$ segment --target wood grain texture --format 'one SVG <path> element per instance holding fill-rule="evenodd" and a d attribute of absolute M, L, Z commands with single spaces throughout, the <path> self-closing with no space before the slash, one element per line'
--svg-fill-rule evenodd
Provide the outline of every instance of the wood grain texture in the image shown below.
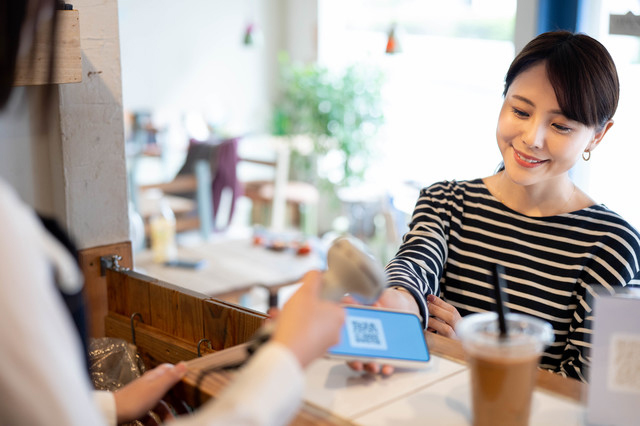
<path fill-rule="evenodd" d="M 197 349 L 196 344 L 178 339 L 142 322 L 135 322 L 135 337 L 137 350 L 141 357 L 147 369 L 149 369 L 166 362 L 173 363 L 192 359 L 197 357 Z M 130 323 L 130 318 L 110 312 L 105 319 L 105 328 L 106 334 L 110 337 L 123 339 L 132 343 L 132 333 Z"/>
<path fill-rule="evenodd" d="M 151 313 L 150 324 L 154 327 L 175 337 L 196 343 L 204 337 L 203 304 L 203 295 L 198 295 L 190 294 L 181 290 L 176 287 L 160 282 L 148 284 Z"/>
<path fill-rule="evenodd" d="M 151 304 L 149 292 L 149 281 L 145 278 L 138 277 L 128 272 L 119 272 L 111 270 L 106 271 L 108 295 L 108 307 L 109 311 L 128 317 L 138 312 L 145 323 L 151 324 Z"/>
<path fill-rule="evenodd" d="M 265 314 L 255 311 L 224 301 L 212 298 L 209 298 L 203 301 L 204 313 L 204 334 L 211 342 L 213 350 L 220 350 L 234 346 L 248 341 L 263 324 L 267 317 Z"/>
<path fill-rule="evenodd" d="M 120 264 L 121 266 L 131 268 L 133 263 L 132 258 L 131 243 L 127 241 L 125 242 L 106 245 L 80 250 L 78 253 L 79 264 L 85 279 L 85 283 L 84 292 L 88 307 L 89 336 L 96 337 L 105 337 L 104 320 L 108 310 L 107 282 L 106 276 L 101 274 L 100 257 L 109 256 L 116 254 L 122 257 Z"/>
<path fill-rule="evenodd" d="M 16 66 L 16 71 L 13 86 L 40 85 L 51 83 L 56 84 L 82 82 L 82 61 L 79 20 L 79 11 L 73 10 L 56 12 L 57 16 L 57 33 L 55 47 L 55 68 L 50 82 L 49 73 L 49 59 L 51 55 L 51 47 L 50 43 L 51 33 L 50 25 L 44 24 L 39 27 L 33 45 L 32 50 L 19 57 Z"/>
<path fill-rule="evenodd" d="M 192 291 L 131 271 L 106 270 L 109 314 L 106 319 L 106 336 L 122 338 L 133 343 L 131 328 L 132 316 L 139 314 L 133 321 L 135 328 L 143 330 L 142 339 L 135 341 L 139 351 L 154 365 L 164 362 L 176 362 L 193 358 L 197 355 L 198 345 L 202 339 L 208 339 L 211 343 L 211 348 L 204 341 L 200 346 L 201 355 L 247 342 L 264 322 L 266 315 L 228 302 L 210 298 L 200 293 Z"/>

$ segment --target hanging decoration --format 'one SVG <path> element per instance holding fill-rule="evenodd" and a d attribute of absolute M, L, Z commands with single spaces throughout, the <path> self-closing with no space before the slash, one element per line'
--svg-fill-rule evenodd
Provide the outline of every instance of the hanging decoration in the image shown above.
<path fill-rule="evenodd" d="M 248 47 L 257 46 L 262 44 L 263 38 L 262 33 L 260 29 L 256 24 L 256 20 L 254 19 L 256 11 L 256 7 L 253 0 L 249 0 L 246 4 L 248 11 L 247 16 L 250 18 L 246 21 L 248 22 L 245 28 L 242 39 L 243 45 Z"/>
<path fill-rule="evenodd" d="M 258 26 L 253 23 L 249 23 L 246 28 L 244 33 L 243 40 L 243 44 L 248 47 L 257 46 L 262 45 L 263 41 L 263 36 L 262 32 Z"/>
<path fill-rule="evenodd" d="M 393 24 L 390 29 L 388 33 L 388 38 L 385 52 L 388 54 L 394 54 L 399 53 L 402 51 L 400 47 L 396 33 L 396 24 Z"/>

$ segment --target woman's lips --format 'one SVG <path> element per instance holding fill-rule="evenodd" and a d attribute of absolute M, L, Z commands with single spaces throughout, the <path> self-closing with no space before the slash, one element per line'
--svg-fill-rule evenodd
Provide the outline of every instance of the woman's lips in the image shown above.
<path fill-rule="evenodd" d="M 534 168 L 539 166 L 547 162 L 549 160 L 539 160 L 534 157 L 528 156 L 518 151 L 514 147 L 514 158 L 517 163 L 522 166 L 528 168 Z"/>

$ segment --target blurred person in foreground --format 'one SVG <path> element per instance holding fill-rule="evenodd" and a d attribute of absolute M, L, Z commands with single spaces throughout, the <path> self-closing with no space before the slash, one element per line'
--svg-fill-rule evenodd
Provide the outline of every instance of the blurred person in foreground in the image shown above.
<path fill-rule="evenodd" d="M 34 212 L 20 200 L 12 188 L 0 179 L 0 342 L 0 358 L 5 365 L 0 371 L 0 424 L 30 424 L 101 425 L 121 423 L 137 419 L 155 406 L 169 389 L 183 377 L 186 371 L 185 363 L 160 365 L 114 393 L 93 391 L 86 362 L 86 344 L 83 310 L 69 309 L 80 301 L 83 280 L 73 253 L 49 232 Z M 279 314 L 272 339 L 259 350 L 220 397 L 204 405 L 193 415 L 175 419 L 176 424 L 198 425 L 215 424 L 286 424 L 296 412 L 301 401 L 304 377 L 301 370 L 339 340 L 339 331 L 344 319 L 344 311 L 339 305 L 320 299 L 321 278 L 318 272 L 305 275 L 304 283 Z M 56 0 L 11 1 L 0 0 L 0 114 L 4 111 L 11 95 L 18 51 L 28 51 L 40 22 L 53 19 Z M 46 86 L 40 110 L 40 122 L 48 124 L 51 86 Z"/>

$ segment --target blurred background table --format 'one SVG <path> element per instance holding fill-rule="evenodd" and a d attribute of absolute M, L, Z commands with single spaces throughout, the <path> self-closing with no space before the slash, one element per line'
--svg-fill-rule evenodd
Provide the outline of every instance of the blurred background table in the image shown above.
<path fill-rule="evenodd" d="M 188 261 L 204 261 L 204 266 L 194 269 L 166 265 L 153 262 L 151 250 L 146 250 L 136 253 L 134 260 L 134 270 L 160 280 L 210 296 L 256 309 L 263 310 L 243 302 L 242 297 L 257 288 L 268 289 L 270 293 L 277 294 L 278 290 L 290 285 L 298 283 L 306 272 L 316 269 L 324 269 L 325 257 L 318 249 L 313 248 L 309 254 L 298 255 L 294 249 L 273 250 L 260 245 L 254 245 L 251 237 L 236 237 L 178 246 L 178 259 Z"/>

